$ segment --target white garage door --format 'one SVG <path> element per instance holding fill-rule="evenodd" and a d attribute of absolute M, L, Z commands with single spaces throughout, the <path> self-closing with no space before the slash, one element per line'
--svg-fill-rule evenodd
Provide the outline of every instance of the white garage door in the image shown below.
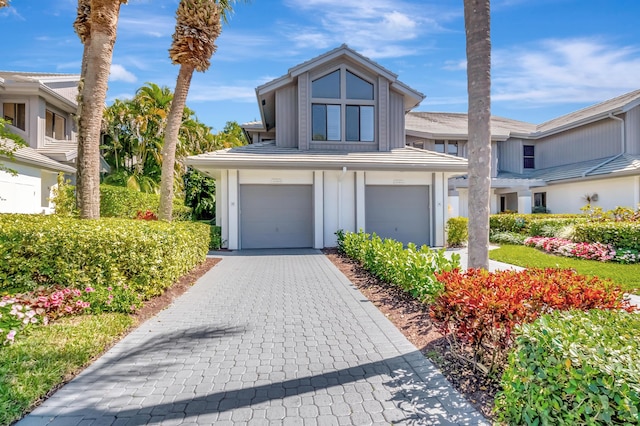
<path fill-rule="evenodd" d="M 390 238 L 405 243 L 412 242 L 419 246 L 430 243 L 429 234 L 430 223 L 429 218 L 429 186 L 389 186 L 367 185 L 365 191 L 365 229 L 368 234 L 374 232 L 382 238 Z"/>
<path fill-rule="evenodd" d="M 240 240 L 242 249 L 263 248 L 307 248 L 313 246 L 313 193 L 311 185 L 240 185 Z"/>

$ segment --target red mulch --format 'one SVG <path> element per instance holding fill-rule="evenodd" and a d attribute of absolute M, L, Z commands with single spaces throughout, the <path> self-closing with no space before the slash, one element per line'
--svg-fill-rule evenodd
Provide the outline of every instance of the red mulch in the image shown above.
<path fill-rule="evenodd" d="M 337 249 L 325 249 L 324 253 L 332 262 L 405 336 L 411 342 L 440 369 L 442 373 L 453 386 L 479 411 L 486 417 L 491 419 L 494 397 L 499 388 L 497 382 L 475 372 L 471 366 L 455 357 L 450 353 L 447 341 L 436 329 L 432 323 L 429 314 L 429 306 L 422 303 L 415 299 L 398 287 L 381 281 L 372 275 L 353 260 L 339 253 Z"/>

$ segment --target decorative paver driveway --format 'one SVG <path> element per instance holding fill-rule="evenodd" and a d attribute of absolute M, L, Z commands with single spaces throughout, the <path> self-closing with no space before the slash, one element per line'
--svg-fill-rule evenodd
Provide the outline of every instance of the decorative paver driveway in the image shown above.
<path fill-rule="evenodd" d="M 250 251 L 229 254 L 170 307 L 134 331 L 22 421 L 18 425 L 108 425 L 187 424 L 193 425 L 254 424 L 344 425 L 363 424 L 487 424 L 482 417 L 455 391 L 435 368 L 349 281 L 323 254 L 314 250 Z"/>

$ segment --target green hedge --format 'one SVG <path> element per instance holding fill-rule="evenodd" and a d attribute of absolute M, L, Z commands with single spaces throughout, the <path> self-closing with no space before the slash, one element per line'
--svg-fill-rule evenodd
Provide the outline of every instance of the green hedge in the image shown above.
<path fill-rule="evenodd" d="M 618 249 L 627 249 L 640 250 L 640 223 L 636 222 L 611 222 L 592 222 L 576 224 L 574 232 L 574 241 L 579 242 L 597 242 L 605 244 L 609 244 Z"/>
<path fill-rule="evenodd" d="M 127 188 L 102 184 L 100 188 L 101 203 L 100 210 L 101 217 L 135 218 L 139 210 L 143 212 L 148 210 L 157 215 L 159 208 L 159 195 L 144 193 Z M 75 187 L 70 185 L 63 185 L 62 188 L 54 198 L 56 206 L 56 214 L 67 216 L 76 216 L 75 193 Z M 173 204 L 173 220 L 191 220 L 191 209 L 183 204 L 180 200 L 176 199 Z"/>
<path fill-rule="evenodd" d="M 402 243 L 391 239 L 383 240 L 375 234 L 357 233 L 338 231 L 338 246 L 341 251 L 351 258 L 360 262 L 364 268 L 384 281 L 398 286 L 419 300 L 430 302 L 443 291 L 444 287 L 435 277 L 436 272 L 450 271 L 459 267 L 459 255 L 453 254 L 451 261 L 444 254 L 444 250 L 435 251 L 425 245 L 418 249 L 415 244 L 409 243 L 405 249 Z"/>
<path fill-rule="evenodd" d="M 536 234 L 546 227 L 558 230 L 563 227 L 586 220 L 582 215 L 562 214 L 499 214 L 490 216 L 490 230 L 495 233 L 502 232 L 512 232 L 519 233 L 530 236 L 546 236 L 544 235 Z"/>
<path fill-rule="evenodd" d="M 502 378 L 503 391 L 497 396 L 495 410 L 498 421 L 506 424 L 575 425 L 616 424 L 635 425 L 640 423 L 640 369 L 638 363 L 640 359 L 640 341 L 637 334 L 640 329 L 640 314 L 621 311 L 606 311 L 595 310 L 587 312 L 556 312 L 551 315 L 542 317 L 532 324 L 520 326 L 514 350 L 510 356 L 508 366 Z"/>
<path fill-rule="evenodd" d="M 109 310 L 125 311 L 133 305 L 139 305 L 140 300 L 159 294 L 182 275 L 204 260 L 208 251 L 210 236 L 210 227 L 204 224 L 189 222 L 168 222 L 107 218 L 96 220 L 82 220 L 57 216 L 19 215 L 0 215 L 0 290 L 24 291 L 43 286 L 59 285 L 84 289 L 88 287 L 96 289 L 91 298 Z"/>
<path fill-rule="evenodd" d="M 447 220 L 447 245 L 450 247 L 458 247 L 463 245 L 467 242 L 468 238 L 468 218 L 464 217 L 454 217 Z"/>

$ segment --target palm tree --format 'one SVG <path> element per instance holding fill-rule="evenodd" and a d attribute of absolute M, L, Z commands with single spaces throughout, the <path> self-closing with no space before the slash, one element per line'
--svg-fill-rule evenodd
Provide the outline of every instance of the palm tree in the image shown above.
<path fill-rule="evenodd" d="M 78 148 L 76 193 L 77 203 L 81 218 L 95 219 L 100 217 L 100 132 L 114 45 L 116 38 L 117 23 L 121 4 L 128 0 L 78 0 L 77 18 L 74 24 L 75 30 L 84 46 L 78 100 Z"/>
<path fill-rule="evenodd" d="M 491 175 L 491 134 L 490 125 L 491 111 L 490 104 L 491 98 L 490 94 L 491 82 L 490 76 L 491 62 L 490 15 L 490 0 L 464 0 L 464 14 L 466 35 L 467 74 L 468 84 L 469 186 L 468 209 L 471 213 L 469 218 L 468 267 L 473 268 L 481 268 L 488 269 L 489 226 Z"/>
<path fill-rule="evenodd" d="M 9 0 L 0 0 L 0 8 L 7 7 L 9 3 Z"/>
<path fill-rule="evenodd" d="M 185 104 L 191 80 L 194 70 L 205 72 L 210 67 L 210 59 L 216 49 L 215 41 L 221 32 L 221 19 L 226 20 L 227 15 L 232 12 L 231 4 L 234 0 L 181 0 L 176 13 L 176 28 L 173 37 L 173 42 L 169 52 L 172 63 L 180 65 L 174 93 L 174 97 L 169 115 L 162 154 L 162 173 L 159 218 L 170 221 L 172 217 L 175 152 Z"/>

